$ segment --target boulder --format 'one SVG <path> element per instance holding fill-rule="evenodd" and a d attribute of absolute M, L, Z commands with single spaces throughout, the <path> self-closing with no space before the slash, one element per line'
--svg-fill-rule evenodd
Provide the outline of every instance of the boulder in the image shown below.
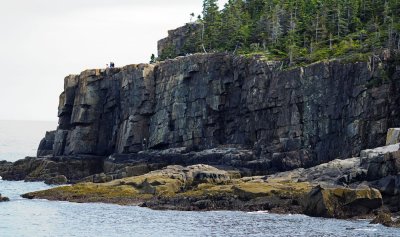
<path fill-rule="evenodd" d="M 381 224 L 388 227 L 400 227 L 400 221 L 399 219 L 395 220 L 394 221 L 390 213 L 387 213 L 381 212 L 369 223 L 372 224 Z"/>
<path fill-rule="evenodd" d="M 367 170 L 360 167 L 360 158 L 356 157 L 342 160 L 338 159 L 319 165 L 305 169 L 304 168 L 296 169 L 291 171 L 283 172 L 267 176 L 269 180 L 287 181 L 296 182 L 302 182 L 306 181 L 321 184 L 325 184 L 334 185 L 339 183 L 341 184 L 345 183 L 347 184 L 365 179 L 366 174 Z"/>
<path fill-rule="evenodd" d="M 5 197 L 0 194 L 0 202 L 4 202 L 9 201 L 11 200 L 7 197 Z"/>
<path fill-rule="evenodd" d="M 92 176 L 92 182 L 95 183 L 104 183 L 109 182 L 113 180 L 113 177 L 111 175 L 107 175 L 104 173 L 99 173 L 101 174 L 96 174 Z"/>
<path fill-rule="evenodd" d="M 54 185 L 62 185 L 68 183 L 68 178 L 67 180 L 66 176 L 62 175 L 55 175 L 57 176 L 51 177 L 45 180 L 46 185 L 47 184 Z"/>
<path fill-rule="evenodd" d="M 397 175 L 400 171 L 400 151 L 398 150 L 396 151 L 384 153 L 375 153 L 375 155 L 370 157 L 368 162 L 367 175 L 366 179 L 370 181 L 377 180 L 385 177 L 391 175 Z M 399 144 L 395 145 L 391 145 L 394 146 L 399 146 Z"/>
<path fill-rule="evenodd" d="M 372 188 L 366 187 L 355 189 L 340 187 L 334 187 L 326 188 L 318 186 L 311 190 L 307 195 L 302 203 L 305 214 L 312 216 L 335 218 L 349 218 L 364 215 L 369 213 L 373 210 L 382 206 L 382 194 L 377 190 Z"/>
<path fill-rule="evenodd" d="M 375 149 L 370 149 L 362 150 L 360 153 L 360 157 L 363 164 L 368 164 L 369 161 L 374 158 L 386 154 L 398 151 L 400 150 L 400 144 L 392 144 L 394 145 L 389 145 L 381 147 L 373 148 Z"/>
<path fill-rule="evenodd" d="M 228 182 L 234 178 L 240 178 L 240 173 L 235 170 L 222 170 L 212 166 L 201 164 L 185 167 L 177 165 L 169 166 L 161 170 L 153 171 L 143 176 L 162 176 L 180 180 L 185 183 L 186 186 L 197 185 L 202 183 L 219 184 L 223 184 Z"/>

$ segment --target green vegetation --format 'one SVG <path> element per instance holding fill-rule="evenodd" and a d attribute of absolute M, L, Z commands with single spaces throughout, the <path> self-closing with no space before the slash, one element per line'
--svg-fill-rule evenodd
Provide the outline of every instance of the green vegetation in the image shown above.
<path fill-rule="evenodd" d="M 202 16 L 197 22 L 202 25 L 201 36 L 196 38 L 196 42 L 189 42 L 193 46 L 187 53 L 202 52 L 232 52 L 247 55 L 258 54 L 267 59 L 278 60 L 285 60 L 289 65 L 313 62 L 331 58 L 343 58 L 349 60 L 364 60 L 371 54 L 384 48 L 395 49 L 400 49 L 400 0 L 265 0 L 230 0 L 221 11 L 218 8 L 216 0 L 204 0 Z"/>
<path fill-rule="evenodd" d="M 156 62 L 156 59 L 154 54 L 152 54 L 150 58 L 150 64 L 152 64 Z"/>

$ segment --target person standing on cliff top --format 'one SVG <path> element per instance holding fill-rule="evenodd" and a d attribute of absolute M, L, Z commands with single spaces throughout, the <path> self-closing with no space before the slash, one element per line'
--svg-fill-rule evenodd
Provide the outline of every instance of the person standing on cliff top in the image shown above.
<path fill-rule="evenodd" d="M 114 62 L 110 62 L 110 68 L 114 68 L 115 66 Z"/>

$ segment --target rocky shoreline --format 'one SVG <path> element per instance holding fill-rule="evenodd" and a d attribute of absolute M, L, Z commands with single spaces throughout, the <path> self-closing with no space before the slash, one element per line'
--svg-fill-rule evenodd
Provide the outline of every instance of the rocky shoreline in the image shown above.
<path fill-rule="evenodd" d="M 167 210 L 196 211 L 223 210 L 258 211 L 263 210 L 275 213 L 299 213 L 312 216 L 334 218 L 375 218 L 373 222 L 378 222 L 388 226 L 400 226 L 400 220 L 390 218 L 399 216 L 400 206 L 398 201 L 400 188 L 400 184 L 397 180 L 400 175 L 400 129 L 390 129 L 387 138 L 387 146 L 362 151 L 359 157 L 333 161 L 306 169 L 302 168 L 270 175 L 256 176 L 243 176 L 243 171 L 232 167 L 216 167 L 209 165 L 199 164 L 187 166 L 171 165 L 150 172 L 147 166 L 140 169 L 136 166 L 137 173 L 117 174 L 122 171 L 132 169 L 132 159 L 124 165 L 115 163 L 111 168 L 110 160 L 104 162 L 104 166 L 117 173 L 103 173 L 88 176 L 72 185 L 56 187 L 48 190 L 24 194 L 23 197 L 31 199 L 42 199 L 77 202 L 96 202 L 111 203 L 123 205 L 137 205 L 154 209 Z"/>
<path fill-rule="evenodd" d="M 398 221 L 390 216 L 399 216 L 400 209 L 400 129 L 391 127 L 400 127 L 400 51 L 388 52 L 367 62 L 344 63 L 339 60 L 320 62 L 303 67 L 282 70 L 277 63 L 223 53 L 211 54 L 197 54 L 153 64 L 130 65 L 120 68 L 87 70 L 78 75 L 71 75 L 65 78 L 64 91 L 60 96 L 58 112 L 59 122 L 57 130 L 48 132 L 40 143 L 36 157 L 28 157 L 13 163 L 0 161 L 0 176 L 7 180 L 44 181 L 49 184 L 73 184 L 43 191 L 24 194 L 25 198 L 39 198 L 77 202 L 100 202 L 141 206 L 156 209 L 191 210 L 240 210 L 247 211 L 264 210 L 280 213 L 301 213 L 313 216 L 336 218 L 376 217 L 376 221 L 389 226 L 397 226 Z"/>

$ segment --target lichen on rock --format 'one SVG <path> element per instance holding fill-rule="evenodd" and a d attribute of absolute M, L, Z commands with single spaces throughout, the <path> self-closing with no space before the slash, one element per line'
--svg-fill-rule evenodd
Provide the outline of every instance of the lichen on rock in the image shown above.
<path fill-rule="evenodd" d="M 317 186 L 306 196 L 303 202 L 304 212 L 306 215 L 339 218 L 347 218 L 369 214 L 374 210 L 381 207 L 383 205 L 382 196 L 378 190 L 368 187 L 363 187 L 355 189 L 340 187 L 328 187 L 328 188 Z"/>

